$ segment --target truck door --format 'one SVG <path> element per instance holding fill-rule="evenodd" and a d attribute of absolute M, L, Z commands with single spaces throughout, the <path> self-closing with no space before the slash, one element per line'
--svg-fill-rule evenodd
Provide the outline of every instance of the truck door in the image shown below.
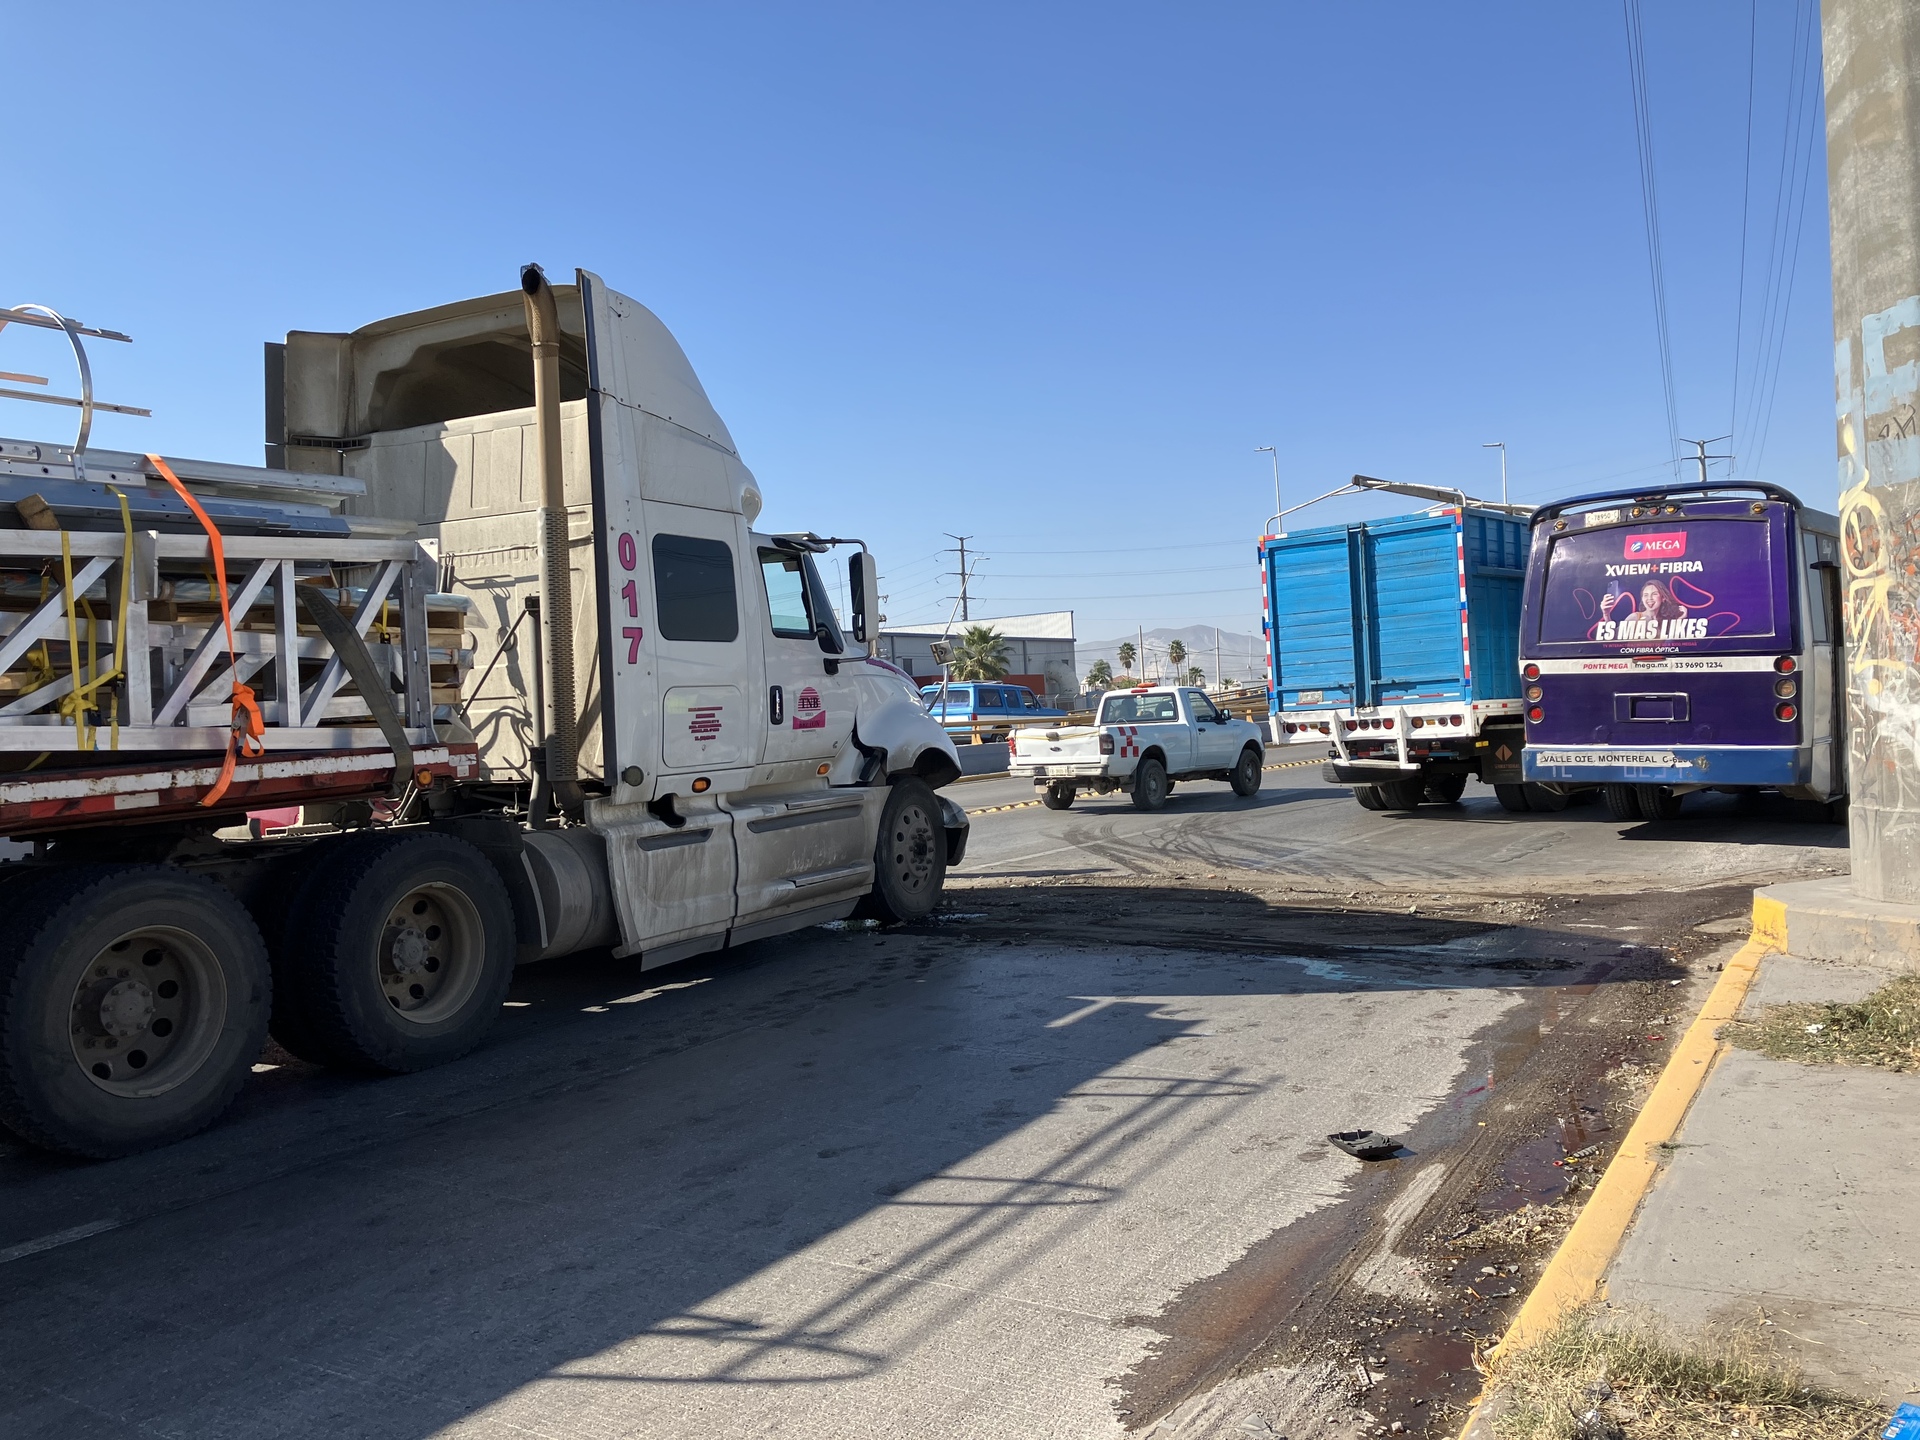
<path fill-rule="evenodd" d="M 805 554 L 762 544 L 756 549 L 761 587 L 767 604 L 767 624 L 760 637 L 763 648 L 767 697 L 760 763 L 793 767 L 793 778 L 813 778 L 818 764 L 838 754 L 849 741 L 853 723 L 853 697 L 835 659 L 823 650 L 816 632 L 823 623 L 837 636 L 838 630 L 830 613 L 821 617 Z"/>
<path fill-rule="evenodd" d="M 1188 689 L 1181 692 L 1193 721 L 1194 741 L 1194 768 L 1201 770 L 1230 769 L 1238 757 L 1240 741 L 1230 725 L 1228 717 L 1217 709 L 1206 695 L 1198 689 Z"/>

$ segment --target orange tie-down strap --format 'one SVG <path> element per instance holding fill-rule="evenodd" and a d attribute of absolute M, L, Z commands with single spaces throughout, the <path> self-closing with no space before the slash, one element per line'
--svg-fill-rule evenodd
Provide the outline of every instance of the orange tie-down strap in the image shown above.
<path fill-rule="evenodd" d="M 249 759 L 264 756 L 264 721 L 254 690 L 235 679 L 231 686 L 230 733 L 224 763 L 218 779 L 199 803 L 204 808 L 217 804 L 231 784 L 237 760 L 243 754 Z M 230 670 L 238 674 L 222 535 L 207 513 L 161 457 L 150 453 L 146 457 L 197 518 L 208 537 L 226 637 Z"/>

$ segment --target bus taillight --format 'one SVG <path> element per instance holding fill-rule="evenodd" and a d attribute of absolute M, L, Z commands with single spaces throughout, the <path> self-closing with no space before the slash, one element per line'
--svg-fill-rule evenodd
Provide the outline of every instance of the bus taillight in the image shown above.
<path fill-rule="evenodd" d="M 1528 681 L 1537 680 L 1540 676 L 1541 672 L 1540 665 L 1533 663 L 1529 663 L 1523 669 L 1523 675 Z"/>
<path fill-rule="evenodd" d="M 1782 699 L 1793 699 L 1797 693 L 1797 681 L 1791 678 L 1784 678 L 1775 682 L 1773 689 L 1776 696 Z"/>
<path fill-rule="evenodd" d="M 1787 654 L 1776 659 L 1773 668 L 1779 673 L 1784 675 L 1796 673 L 1798 667 L 1796 658 Z"/>
<path fill-rule="evenodd" d="M 1776 706 L 1775 713 L 1777 719 L 1783 722 L 1790 722 L 1795 720 L 1798 714 L 1797 707 L 1791 703 L 1783 703 Z"/>

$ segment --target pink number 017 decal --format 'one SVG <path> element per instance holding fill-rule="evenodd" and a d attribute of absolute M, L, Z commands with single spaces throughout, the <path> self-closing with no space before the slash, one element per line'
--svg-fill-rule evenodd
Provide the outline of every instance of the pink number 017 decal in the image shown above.
<path fill-rule="evenodd" d="M 621 532 L 618 537 L 617 551 L 619 562 L 623 570 L 631 572 L 637 568 L 637 548 L 635 538 L 631 533 Z M 621 634 L 628 644 L 627 663 L 631 665 L 637 663 L 644 634 L 643 628 L 638 626 L 622 627 Z M 625 603 L 627 619 L 638 619 L 638 593 L 636 581 L 630 578 L 621 587 L 619 593 Z"/>

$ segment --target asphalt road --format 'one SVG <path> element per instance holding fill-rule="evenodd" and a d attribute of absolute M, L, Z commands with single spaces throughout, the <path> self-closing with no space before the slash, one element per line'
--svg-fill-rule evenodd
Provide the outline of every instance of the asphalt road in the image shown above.
<path fill-rule="evenodd" d="M 1426 1218 L 1532 1182 L 1513 1164 L 1586 1080 L 1626 1055 L 1705 950 L 1697 927 L 1743 913 L 1745 884 L 1844 867 L 1844 833 L 1773 803 L 1750 813 L 1715 798 L 1675 825 L 1615 825 L 1594 809 L 1511 817 L 1485 799 L 1404 816 L 1365 812 L 1307 768 L 1274 771 L 1252 802 L 1211 784 L 1180 785 L 1164 813 L 1143 816 L 1118 797 L 1049 813 L 1012 781 L 969 781 L 951 792 L 975 813 L 973 848 L 942 922 L 913 930 L 825 929 L 642 975 L 602 955 L 525 968 L 493 1039 L 443 1070 L 376 1082 L 328 1075 L 271 1052 L 234 1116 L 209 1133 L 156 1154 L 90 1166 L 0 1149 L 0 1435 L 26 1437 L 1051 1437 L 1262 1433 L 1361 1434 L 1371 1412 L 1333 1397 L 1299 1345 L 1343 1322 L 1336 1297 L 1404 1297 Z M 1403 1138 L 1402 1158 L 1363 1167 L 1323 1138 L 1359 1125 Z"/>

